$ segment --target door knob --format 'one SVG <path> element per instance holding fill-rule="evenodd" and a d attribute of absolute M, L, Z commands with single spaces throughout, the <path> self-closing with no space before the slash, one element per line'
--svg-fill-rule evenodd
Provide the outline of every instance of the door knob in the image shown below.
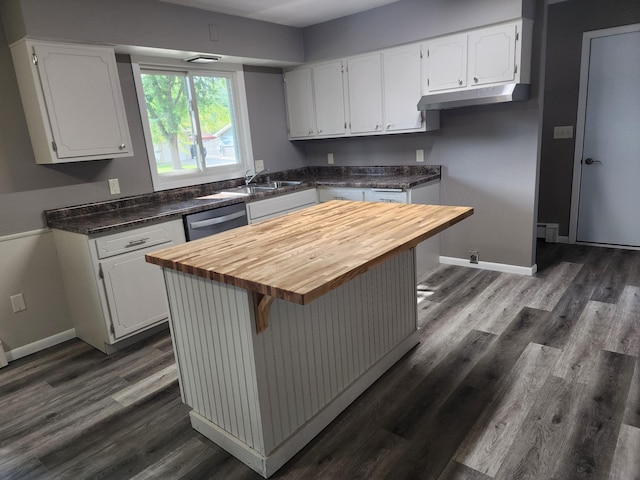
<path fill-rule="evenodd" d="M 602 164 L 602 162 L 598 160 L 594 160 L 593 158 L 588 158 L 584 160 L 584 163 L 588 165 L 591 165 L 595 163 L 600 164 Z"/>

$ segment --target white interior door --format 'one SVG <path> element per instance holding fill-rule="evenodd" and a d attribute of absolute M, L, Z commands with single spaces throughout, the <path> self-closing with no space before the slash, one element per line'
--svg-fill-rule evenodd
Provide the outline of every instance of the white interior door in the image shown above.
<path fill-rule="evenodd" d="M 640 222 L 637 217 L 640 204 L 640 24 L 634 30 L 621 33 L 617 30 L 589 32 L 595 36 L 589 39 L 585 36 L 584 50 L 589 50 L 588 65 L 588 83 L 585 96 L 584 81 L 581 87 L 581 98 L 584 116 L 582 145 L 578 134 L 576 168 L 580 180 L 576 241 L 583 242 L 627 246 L 640 246 Z M 583 78 L 586 70 L 585 57 L 587 52 L 583 51 Z"/>

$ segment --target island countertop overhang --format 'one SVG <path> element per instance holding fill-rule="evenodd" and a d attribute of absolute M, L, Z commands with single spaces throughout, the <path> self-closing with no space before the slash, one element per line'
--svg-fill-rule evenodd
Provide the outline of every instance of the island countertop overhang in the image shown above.
<path fill-rule="evenodd" d="M 147 261 L 162 267 L 240 287 L 261 294 L 303 305 L 307 304 L 397 254 L 415 247 L 419 243 L 473 214 L 472 207 L 340 201 L 331 201 L 267 221 L 238 228 L 199 240 L 157 251 L 146 255 Z"/>

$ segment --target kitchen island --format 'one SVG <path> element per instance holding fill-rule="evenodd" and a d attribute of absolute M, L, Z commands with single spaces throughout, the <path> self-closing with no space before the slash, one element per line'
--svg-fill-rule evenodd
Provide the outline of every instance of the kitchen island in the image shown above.
<path fill-rule="evenodd" d="M 473 214 L 473 208 L 427 205 L 332 201 L 273 219 L 149 254 L 146 261 L 163 266 L 171 310 L 171 327 L 183 401 L 193 409 L 189 414 L 194 428 L 267 478 L 298 452 L 378 378 L 417 343 L 415 245 Z"/>

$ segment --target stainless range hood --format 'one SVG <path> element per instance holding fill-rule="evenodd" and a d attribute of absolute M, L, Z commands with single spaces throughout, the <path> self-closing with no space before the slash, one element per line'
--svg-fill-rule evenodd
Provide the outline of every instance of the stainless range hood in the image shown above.
<path fill-rule="evenodd" d="M 417 107 L 418 111 L 449 109 L 460 107 L 525 100 L 529 99 L 530 84 L 521 84 L 513 83 L 502 85 L 476 88 L 465 90 L 456 91 L 426 95 L 421 98 Z"/>

